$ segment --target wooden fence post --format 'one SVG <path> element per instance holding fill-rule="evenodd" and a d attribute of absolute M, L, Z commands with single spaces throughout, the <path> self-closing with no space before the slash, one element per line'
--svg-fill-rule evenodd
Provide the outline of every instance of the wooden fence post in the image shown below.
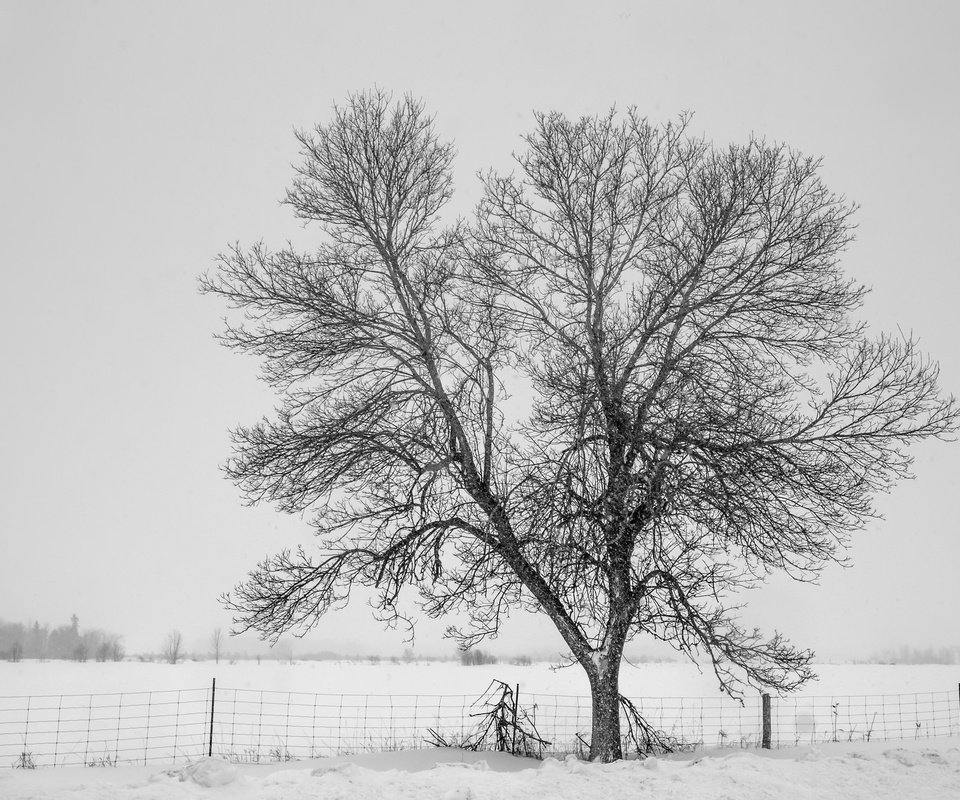
<path fill-rule="evenodd" d="M 769 693 L 762 693 L 762 741 L 761 745 L 763 749 L 771 749 L 771 699 Z"/>

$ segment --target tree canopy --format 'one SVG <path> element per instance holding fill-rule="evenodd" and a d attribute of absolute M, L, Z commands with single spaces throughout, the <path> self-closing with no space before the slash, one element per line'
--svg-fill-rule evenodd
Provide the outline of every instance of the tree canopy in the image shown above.
<path fill-rule="evenodd" d="M 376 589 L 378 612 L 390 622 L 405 616 L 400 590 L 412 586 L 426 615 L 465 614 L 470 624 L 450 632 L 466 647 L 495 634 L 510 607 L 547 614 L 590 679 L 594 717 L 590 755 L 606 760 L 621 756 L 618 677 L 624 644 L 641 632 L 669 642 L 693 658 L 708 657 L 722 686 L 733 693 L 742 681 L 788 691 L 810 678 L 810 653 L 737 623 L 735 592 L 778 570 L 805 581 L 844 555 L 849 535 L 874 515 L 872 498 L 909 474 L 908 445 L 927 437 L 949 438 L 958 419 L 954 401 L 939 394 L 937 368 L 908 336 L 872 336 L 857 315 L 865 290 L 843 274 L 838 258 L 852 239 L 854 206 L 822 184 L 819 161 L 759 139 L 722 148 L 692 134 L 687 116 L 657 126 L 633 111 L 572 120 L 558 113 L 539 114 L 511 174 L 484 173 L 482 199 L 471 220 L 440 219 L 452 192 L 453 147 L 439 140 L 421 103 L 376 92 L 351 96 L 326 125 L 297 134 L 303 158 L 285 200 L 299 218 L 318 225 L 323 241 L 308 252 L 234 247 L 203 280 L 203 287 L 244 312 L 221 336 L 228 347 L 258 355 L 282 403 L 275 417 L 234 431 L 236 450 L 226 469 L 252 503 L 269 501 L 285 512 L 311 511 L 321 544 L 264 560 L 227 598 L 239 627 L 270 635 L 309 628 L 360 584 Z"/>

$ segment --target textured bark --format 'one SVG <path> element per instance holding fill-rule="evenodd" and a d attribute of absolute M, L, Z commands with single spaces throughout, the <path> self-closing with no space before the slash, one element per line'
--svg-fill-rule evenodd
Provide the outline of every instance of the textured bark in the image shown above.
<path fill-rule="evenodd" d="M 615 654 L 607 654 L 600 657 L 587 671 L 590 680 L 592 707 L 592 726 L 590 748 L 590 760 L 604 763 L 622 759 L 621 729 L 619 707 L 619 681 L 620 651 Z"/>

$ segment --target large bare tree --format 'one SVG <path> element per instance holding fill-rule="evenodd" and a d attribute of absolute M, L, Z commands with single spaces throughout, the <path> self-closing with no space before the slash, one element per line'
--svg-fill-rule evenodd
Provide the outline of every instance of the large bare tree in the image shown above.
<path fill-rule="evenodd" d="M 287 512 L 312 511 L 321 545 L 270 557 L 226 598 L 238 627 L 274 637 L 287 630 L 309 630 L 325 612 L 346 602 L 356 584 L 375 588 L 379 613 L 388 621 L 403 619 L 401 589 L 413 587 L 427 615 L 462 614 L 470 623 L 450 632 L 466 647 L 496 633 L 507 610 L 519 606 L 548 616 L 589 678 L 593 702 L 591 757 L 609 761 L 622 755 L 618 679 L 624 644 L 642 631 L 710 663 L 726 691 L 748 684 L 789 691 L 810 677 L 810 653 L 737 624 L 735 593 L 777 569 L 804 581 L 844 554 L 848 536 L 874 514 L 870 498 L 909 473 L 908 444 L 927 437 L 949 437 L 957 421 L 953 400 L 939 397 L 936 366 L 906 337 L 872 337 L 854 316 L 865 291 L 842 274 L 837 258 L 851 239 L 852 206 L 823 186 L 816 161 L 760 140 L 720 149 L 690 134 L 686 118 L 656 127 L 632 112 L 572 121 L 558 114 L 539 115 L 512 175 L 487 174 L 475 222 L 441 226 L 440 213 L 451 196 L 452 146 L 439 141 L 420 103 L 372 93 L 351 97 L 328 124 L 298 135 L 304 157 L 286 201 L 301 219 L 320 225 L 324 242 L 311 252 L 237 247 L 223 255 L 202 286 L 244 312 L 222 335 L 227 346 L 257 355 L 283 403 L 274 419 L 238 429 L 228 471 L 252 504 L 267 500 Z"/>

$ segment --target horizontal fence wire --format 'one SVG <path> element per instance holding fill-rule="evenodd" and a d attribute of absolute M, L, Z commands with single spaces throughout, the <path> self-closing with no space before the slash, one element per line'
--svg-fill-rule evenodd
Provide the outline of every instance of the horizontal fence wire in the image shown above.
<path fill-rule="evenodd" d="M 305 693 L 210 687 L 203 689 L 73 695 L 0 697 L 0 767 L 85 766 L 186 762 L 211 754 L 237 762 L 275 762 L 359 753 L 430 747 L 439 738 L 455 746 L 470 740 L 486 710 L 475 695 L 434 695 Z M 784 747 L 831 741 L 903 740 L 960 735 L 960 703 L 957 691 L 916 694 L 771 698 L 772 746 Z M 634 705 L 645 721 L 681 749 L 716 747 L 760 747 L 762 739 L 762 704 L 759 694 L 740 701 L 724 696 L 633 698 Z M 591 735 L 591 702 L 589 697 L 518 692 L 520 714 L 548 743 L 543 754 L 554 755 L 582 752 Z"/>

